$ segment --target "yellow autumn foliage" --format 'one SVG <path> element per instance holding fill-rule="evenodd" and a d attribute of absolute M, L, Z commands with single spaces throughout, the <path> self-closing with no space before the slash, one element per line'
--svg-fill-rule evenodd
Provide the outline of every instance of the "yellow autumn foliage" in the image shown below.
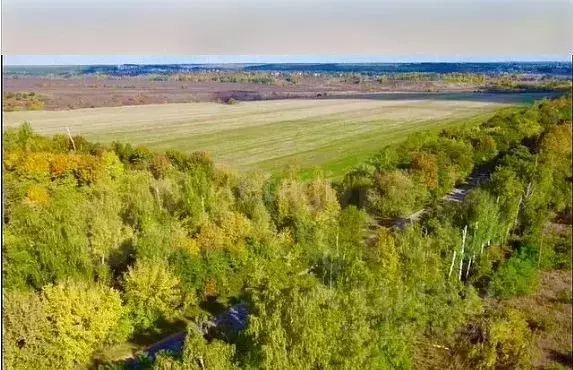
<path fill-rule="evenodd" d="M 340 210 L 340 205 L 338 201 L 336 193 L 329 184 L 327 180 L 321 179 L 317 179 L 309 184 L 306 190 L 306 195 L 310 206 L 311 214 L 314 220 L 318 223 L 335 220 L 336 217 Z"/>
<path fill-rule="evenodd" d="M 18 172 L 25 177 L 37 179 L 48 177 L 50 173 L 50 163 L 53 155 L 51 153 L 41 152 L 29 152 L 24 155 L 20 164 L 17 169 Z"/>
<path fill-rule="evenodd" d="M 23 202 L 31 205 L 42 204 L 46 204 L 49 199 L 49 194 L 47 189 L 41 186 L 36 185 L 29 187 L 31 188 L 27 191 L 27 195 Z"/>
<path fill-rule="evenodd" d="M 19 165 L 22 159 L 22 152 L 12 151 L 8 151 L 3 153 L 3 160 L 4 168 L 9 171 L 12 171 L 16 169 Z"/>
<path fill-rule="evenodd" d="M 421 152 L 414 155 L 411 166 L 416 170 L 420 172 L 426 186 L 430 190 L 434 190 L 438 188 L 438 164 L 436 155 L 428 153 Z"/>
<path fill-rule="evenodd" d="M 52 178 L 60 178 L 73 173 L 73 171 L 77 168 L 78 164 L 78 155 L 62 154 L 55 154 L 52 159 L 50 163 L 50 171 Z"/>

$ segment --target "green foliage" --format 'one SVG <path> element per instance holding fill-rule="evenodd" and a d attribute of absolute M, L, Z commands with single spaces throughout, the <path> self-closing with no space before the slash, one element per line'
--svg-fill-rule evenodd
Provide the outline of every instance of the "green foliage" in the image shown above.
<path fill-rule="evenodd" d="M 71 278 L 88 281 L 93 279 L 94 268 L 87 229 L 88 227 L 86 194 L 72 189 L 61 188 L 53 191 L 50 196 L 50 201 L 45 205 L 31 206 L 25 203 L 17 205 L 10 213 L 10 222 L 4 230 L 4 243 L 6 264 L 4 285 L 11 288 L 25 289 L 29 287 L 39 289 L 45 285 Z"/>
<path fill-rule="evenodd" d="M 413 135 L 401 144 L 388 147 L 372 157 L 368 162 L 347 174 L 339 189 L 343 202 L 363 207 L 369 207 L 384 218 L 406 216 L 422 208 L 435 196 L 443 196 L 457 184 L 469 176 L 476 166 L 486 165 L 501 152 L 511 149 L 517 157 L 515 163 L 523 166 L 522 156 L 531 154 L 525 149 L 512 149 L 517 146 L 525 139 L 538 137 L 543 128 L 537 121 L 537 112 L 534 107 L 527 110 L 509 111 L 502 111 L 483 124 L 473 127 L 461 127 L 445 130 L 438 135 Z M 530 172 L 515 168 L 516 172 L 523 176 Z M 508 156 L 507 161 L 513 160 Z"/>
<path fill-rule="evenodd" d="M 538 282 L 538 273 L 536 267 L 536 260 L 532 252 L 525 250 L 516 255 L 510 257 L 499 269 L 493 277 L 492 284 L 492 288 L 493 294 L 497 297 L 505 299 L 516 296 L 526 295 L 532 293 L 535 289 Z"/>
<path fill-rule="evenodd" d="M 239 368 L 234 362 L 233 358 L 235 351 L 235 347 L 219 340 L 215 340 L 209 343 L 205 339 L 194 325 L 190 325 L 187 330 L 187 333 L 182 355 L 180 359 L 173 358 L 167 354 L 160 355 L 153 364 L 152 369 L 195 370 L 201 370 L 205 369 L 214 370 L 238 370 Z"/>
<path fill-rule="evenodd" d="M 124 325 L 125 313 L 119 293 L 110 288 L 101 286 L 91 287 L 84 285 L 65 284 L 45 288 L 43 292 L 43 299 L 45 307 L 46 317 L 52 324 L 52 331 L 57 340 L 57 348 L 54 355 L 61 361 L 65 368 L 69 368 L 73 363 L 87 363 L 94 351 L 103 345 L 125 340 L 130 335 L 130 327 Z"/>
<path fill-rule="evenodd" d="M 29 123 L 25 122 L 17 129 L 11 129 L 6 131 L 3 135 L 3 143 L 5 150 L 13 149 L 28 150 L 32 149 L 32 144 L 37 135 L 35 135 L 31 126 Z"/>
<path fill-rule="evenodd" d="M 339 242 L 354 246 L 358 246 L 362 241 L 365 233 L 364 230 L 367 224 L 367 219 L 368 215 L 363 211 L 353 206 L 349 206 L 342 210 L 339 217 Z"/>
<path fill-rule="evenodd" d="M 171 79 L 169 80 L 196 82 L 204 82 L 211 81 L 225 83 L 240 83 L 263 84 L 267 85 L 274 84 L 282 84 L 288 82 L 288 73 L 286 79 L 283 72 L 279 75 L 265 72 L 232 72 L 224 71 L 222 72 L 210 72 L 188 73 L 180 73 L 168 76 L 164 76 L 164 80 Z M 156 78 L 159 76 L 147 76 L 147 78 Z"/>
<path fill-rule="evenodd" d="M 169 151 L 165 153 L 169 159 L 174 166 L 181 171 L 189 171 L 194 169 L 198 167 L 202 167 L 206 171 L 209 173 L 213 170 L 213 163 L 211 159 L 207 153 L 203 152 L 196 152 L 189 154 L 178 152 L 173 151 Z"/>
<path fill-rule="evenodd" d="M 165 326 L 191 321 L 183 354 L 164 353 L 144 366 L 160 369 L 216 369 L 417 368 L 422 343 L 448 343 L 456 368 L 527 368 L 527 347 L 530 334 L 523 318 L 514 312 L 483 310 L 487 293 L 502 299 L 531 293 L 541 269 L 571 269 L 571 233 L 561 224 L 571 210 L 571 128 L 562 99 L 523 109 L 503 111 L 484 124 L 457 127 L 435 134 L 415 135 L 399 145 L 391 145 L 332 185 L 319 172 L 307 181 L 300 181 L 294 168 L 270 177 L 255 173 L 237 174 L 217 168 L 205 153 L 154 153 L 145 148 L 113 143 L 110 148 L 75 137 L 75 151 L 68 137 L 47 138 L 35 134 L 29 125 L 5 132 L 3 165 L 6 194 L 4 219 L 5 357 L 9 369 L 94 367 L 94 355 L 109 351 L 112 344 L 166 335 Z M 219 312 L 238 301 L 248 305 L 248 329 L 239 333 L 211 333 L 208 342 L 192 323 Z M 474 169 L 491 168 L 490 180 L 469 192 L 462 202 L 444 202 L 441 197 L 465 180 Z M 425 207 L 427 211 L 420 219 L 402 230 L 378 225 L 380 220 L 390 226 L 397 216 L 407 216 Z"/>
<path fill-rule="evenodd" d="M 492 309 L 470 321 L 466 328 L 459 333 L 455 344 L 456 366 L 461 368 L 484 369 L 503 369 L 526 368 L 530 366 L 530 349 L 532 338 L 527 322 L 519 311 L 508 309 Z"/>
<path fill-rule="evenodd" d="M 114 151 L 122 163 L 138 169 L 144 169 L 148 167 L 154 156 L 152 152 L 148 148 L 140 146 L 134 148 L 129 144 L 123 144 L 115 142 L 111 144 Z"/>
<path fill-rule="evenodd" d="M 386 217 L 393 217 L 406 216 L 418 210 L 418 205 L 422 204 L 428 195 L 424 187 L 417 186 L 416 182 L 414 181 L 413 177 L 402 171 L 398 170 L 378 175 L 375 179 L 374 187 L 368 195 L 368 200 L 371 208 L 380 214 Z"/>
<path fill-rule="evenodd" d="M 124 167 L 117 155 L 112 152 L 107 152 L 103 154 L 102 159 L 103 165 L 106 171 L 112 179 L 120 178 L 124 171 Z"/>
<path fill-rule="evenodd" d="M 465 209 L 465 216 L 462 222 L 465 225 L 469 225 L 468 232 L 469 236 L 468 253 L 481 253 L 484 246 L 492 241 L 495 243 L 501 241 L 505 236 L 506 230 L 508 226 L 508 219 L 506 222 L 500 217 L 502 213 L 498 201 L 490 194 L 486 191 L 481 189 L 476 189 L 469 194 L 465 200 L 463 205 Z"/>
<path fill-rule="evenodd" d="M 65 283 L 46 287 L 41 293 L 20 293 L 14 292 L 7 295 L 4 318 L 8 329 L 5 336 L 7 362 L 15 368 L 29 368 L 33 367 L 71 369 L 78 365 L 88 365 L 94 352 L 106 345 L 126 340 L 131 331 L 119 293 L 113 289 L 103 286 L 90 286 L 85 284 Z"/>
<path fill-rule="evenodd" d="M 369 314 L 364 302 L 365 297 L 356 292 L 345 296 L 337 296 L 335 292 L 316 285 L 310 281 L 302 286 L 297 285 L 282 288 L 275 282 L 265 281 L 253 291 L 249 327 L 245 334 L 245 339 L 252 347 L 252 352 L 244 361 L 247 368 L 255 367 L 267 369 L 278 369 L 347 368 L 361 367 L 375 368 L 382 363 L 375 338 L 379 335 L 368 326 Z"/>
<path fill-rule="evenodd" d="M 569 270 L 572 268 L 573 260 L 573 244 L 571 228 L 568 228 L 561 232 L 548 233 L 548 235 L 544 235 L 537 251 L 538 255 L 538 267 L 545 270 L 551 270 L 555 269 L 560 270 Z"/>
<path fill-rule="evenodd" d="M 124 279 L 125 300 L 134 324 L 139 329 L 150 329 L 159 319 L 172 319 L 176 314 L 177 310 L 183 303 L 183 299 L 178 278 L 170 271 L 166 264 L 156 261 L 138 261 L 134 267 L 130 267 L 126 273 Z"/>
<path fill-rule="evenodd" d="M 37 368 L 47 368 L 52 365 L 50 356 L 54 350 L 47 341 L 51 339 L 51 327 L 46 315 L 43 303 L 39 295 L 34 293 L 10 292 L 3 295 L 3 324 L 5 328 L 3 335 L 3 349 L 4 360 L 8 368 L 16 369 Z"/>
<path fill-rule="evenodd" d="M 395 282 L 401 280 L 399 266 L 399 256 L 397 252 L 395 242 L 393 237 L 388 229 L 383 228 L 379 231 L 377 244 L 374 251 L 374 260 L 381 265 L 383 276 L 383 278 L 391 282 Z"/>

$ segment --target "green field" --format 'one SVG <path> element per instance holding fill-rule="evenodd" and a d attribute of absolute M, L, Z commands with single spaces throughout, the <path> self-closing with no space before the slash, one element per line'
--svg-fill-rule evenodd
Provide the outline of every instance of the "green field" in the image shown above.
<path fill-rule="evenodd" d="M 454 124 L 482 121 L 491 115 L 497 108 L 530 100 L 522 95 L 511 96 L 505 93 L 500 99 L 478 99 L 466 100 L 458 96 L 451 99 L 388 100 L 366 99 L 296 100 L 242 102 L 236 105 L 209 103 L 170 104 L 84 109 L 65 111 L 4 112 L 4 125 L 8 127 L 28 121 L 37 132 L 47 134 L 66 133 L 66 126 L 75 135 L 83 135 L 89 140 L 107 143 L 115 140 L 145 145 L 156 150 L 176 149 L 183 151 L 205 150 L 211 153 L 218 163 L 242 170 L 255 168 L 267 171 L 275 171 L 292 162 L 304 169 L 322 167 L 330 178 L 340 175 L 383 146 L 402 139 L 408 134 L 422 130 L 440 129 Z"/>

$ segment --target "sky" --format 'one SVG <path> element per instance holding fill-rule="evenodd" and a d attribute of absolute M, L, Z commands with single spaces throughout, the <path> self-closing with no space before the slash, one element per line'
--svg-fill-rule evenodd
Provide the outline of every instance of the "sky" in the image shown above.
<path fill-rule="evenodd" d="M 276 0 L 2 0 L 2 50 L 5 64 L 108 64 L 131 63 L 196 63 L 333 62 L 505 61 L 539 61 L 556 60 L 569 61 L 573 48 L 573 0 Z"/>

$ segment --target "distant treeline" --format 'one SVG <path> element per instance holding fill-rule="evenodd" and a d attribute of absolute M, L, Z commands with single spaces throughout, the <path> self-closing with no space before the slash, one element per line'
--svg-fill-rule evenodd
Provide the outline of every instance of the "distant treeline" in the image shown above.
<path fill-rule="evenodd" d="M 296 63 L 260 64 L 182 64 L 147 65 L 126 64 L 121 65 L 57 66 L 4 66 L 4 76 L 34 76 L 43 75 L 66 76 L 101 74 L 113 76 L 135 76 L 153 74 L 172 74 L 220 71 L 229 72 L 291 72 L 333 74 L 348 73 L 356 73 L 365 75 L 415 73 L 448 74 L 454 73 L 469 74 L 499 75 L 508 74 L 529 74 L 555 76 L 571 76 L 572 70 L 571 63 L 563 62 L 508 62 L 504 63 L 361 63 L 357 64 L 345 63 L 332 63 L 300 64 Z"/>
<path fill-rule="evenodd" d="M 561 62 L 518 63 L 504 62 L 499 63 L 375 63 L 353 64 L 348 63 L 324 64 L 267 64 L 245 67 L 245 71 L 287 71 L 337 73 L 361 73 L 365 74 L 398 73 L 469 73 L 495 75 L 497 74 L 518 73 L 560 75 L 570 75 L 572 69 L 571 63 Z"/>

